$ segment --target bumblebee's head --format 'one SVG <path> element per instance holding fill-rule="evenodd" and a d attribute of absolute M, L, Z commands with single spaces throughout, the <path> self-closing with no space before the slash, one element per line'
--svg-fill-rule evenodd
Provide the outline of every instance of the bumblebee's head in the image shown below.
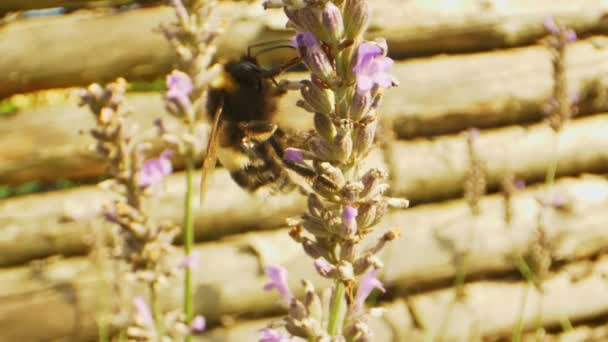
<path fill-rule="evenodd" d="M 234 82 L 236 86 L 254 89 L 258 89 L 261 87 L 261 83 L 263 76 L 263 71 L 255 58 L 247 56 L 244 56 L 238 60 L 228 62 L 224 66 L 225 76 L 229 78 Z"/>

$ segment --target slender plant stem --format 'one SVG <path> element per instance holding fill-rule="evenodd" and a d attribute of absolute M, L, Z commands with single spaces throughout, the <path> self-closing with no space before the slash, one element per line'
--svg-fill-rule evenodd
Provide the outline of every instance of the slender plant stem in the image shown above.
<path fill-rule="evenodd" d="M 188 154 L 185 161 L 186 167 L 186 185 L 184 221 L 184 245 L 186 257 L 191 254 L 194 240 L 193 213 L 193 190 L 194 186 L 193 181 L 194 164 L 190 153 Z M 192 281 L 192 269 L 186 266 L 185 271 L 184 298 L 184 311 L 187 323 L 191 322 L 193 315 Z"/>
<path fill-rule="evenodd" d="M 98 324 L 99 342 L 109 342 L 108 329 L 107 323 L 106 325 L 105 322 L 102 322 Z"/>
<path fill-rule="evenodd" d="M 559 161 L 559 133 L 555 133 L 554 138 L 553 152 L 551 157 L 552 159 L 547 171 L 545 179 L 545 183 L 548 187 L 554 184 L 557 172 Z"/>
<path fill-rule="evenodd" d="M 523 329 L 523 325 L 525 309 L 525 306 L 530 289 L 534 284 L 529 283 L 524 289 L 522 295 L 522 299 L 520 305 L 519 317 L 517 322 L 513 328 L 512 338 L 512 342 L 521 342 L 521 336 Z"/>
<path fill-rule="evenodd" d="M 343 282 L 337 280 L 334 294 L 331 301 L 330 308 L 330 315 L 328 325 L 328 333 L 332 336 L 336 336 L 338 332 L 338 328 L 342 319 L 343 313 L 343 307 L 342 303 L 345 295 L 345 286 Z"/>
<path fill-rule="evenodd" d="M 553 149 L 551 157 L 551 161 L 546 173 L 545 180 L 545 186 L 548 188 L 554 184 L 557 172 L 559 161 L 559 132 L 554 134 L 554 138 Z M 529 284 L 529 287 L 534 286 L 534 272 L 529 267 L 527 263 L 521 255 L 517 255 L 516 258 L 515 263 L 521 273 L 527 280 Z M 520 312 L 519 322 L 514 329 L 512 341 L 516 342 L 520 341 L 521 337 L 523 321 L 523 317 L 528 289 L 527 289 L 521 305 Z M 537 319 L 537 331 L 542 327 L 542 317 L 540 317 L 540 312 L 538 312 Z M 543 299 L 539 297 L 539 304 Z"/>
<path fill-rule="evenodd" d="M 156 283 L 149 283 L 150 299 L 150 305 L 152 309 L 152 313 L 155 326 L 159 336 L 163 336 L 163 328 L 161 316 L 162 315 L 160 305 L 158 298 L 156 287 Z"/>

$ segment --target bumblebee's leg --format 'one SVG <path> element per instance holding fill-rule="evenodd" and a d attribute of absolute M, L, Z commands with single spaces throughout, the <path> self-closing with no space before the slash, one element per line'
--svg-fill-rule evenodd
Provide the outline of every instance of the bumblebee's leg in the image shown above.
<path fill-rule="evenodd" d="M 244 148 L 251 148 L 257 143 L 264 142 L 271 138 L 277 129 L 277 125 L 266 121 L 256 121 L 252 121 L 242 122 L 239 123 L 239 128 L 243 134 L 243 137 L 241 142 Z"/>

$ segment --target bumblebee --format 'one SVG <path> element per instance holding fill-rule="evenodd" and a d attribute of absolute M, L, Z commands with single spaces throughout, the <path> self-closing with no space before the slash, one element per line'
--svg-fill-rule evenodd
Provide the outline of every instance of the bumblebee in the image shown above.
<path fill-rule="evenodd" d="M 203 164 L 203 180 L 201 187 L 203 192 L 206 185 L 206 173 L 215 166 L 216 157 L 229 172 L 232 178 L 240 187 L 252 192 L 264 187 L 270 187 L 274 191 L 285 191 L 292 188 L 293 183 L 286 168 L 295 168 L 284 161 L 285 148 L 294 144 L 293 140 L 273 122 L 277 113 L 277 99 L 286 92 L 279 87 L 274 77 L 298 62 L 294 59 L 278 69 L 263 69 L 257 59 L 248 54 L 239 59 L 225 62 L 220 75 L 209 87 L 207 102 L 207 111 L 213 124 L 207 155 Z"/>

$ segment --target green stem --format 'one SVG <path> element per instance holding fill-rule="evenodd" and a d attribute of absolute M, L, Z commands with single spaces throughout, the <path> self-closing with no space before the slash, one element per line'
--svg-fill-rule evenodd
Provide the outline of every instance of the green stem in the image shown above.
<path fill-rule="evenodd" d="M 343 307 L 342 303 L 345 295 L 345 286 L 341 281 L 337 281 L 335 291 L 332 298 L 330 306 L 330 315 L 328 325 L 328 333 L 332 336 L 336 336 L 338 332 L 339 324 L 341 322 L 343 314 Z"/>
<path fill-rule="evenodd" d="M 553 184 L 555 180 L 559 162 L 559 156 L 558 152 L 559 144 L 559 134 L 557 133 L 556 132 L 554 140 L 555 139 L 553 148 L 552 159 L 547 171 L 545 179 L 545 184 L 548 186 L 554 185 Z"/>
<path fill-rule="evenodd" d="M 524 291 L 522 295 L 522 299 L 520 305 L 519 316 L 518 321 L 514 326 L 512 336 L 513 334 L 512 341 L 513 342 L 520 342 L 523 329 L 524 314 L 528 293 L 530 289 L 533 286 L 530 282 L 524 289 Z"/>
<path fill-rule="evenodd" d="M 149 283 L 150 299 L 150 304 L 155 327 L 158 333 L 158 336 L 163 336 L 163 329 L 161 317 L 162 315 L 158 298 L 156 289 L 156 285 L 153 283 Z"/>
<path fill-rule="evenodd" d="M 186 186 L 184 220 L 184 241 L 185 255 L 188 256 L 191 254 L 194 240 L 193 213 L 193 190 L 194 186 L 193 181 L 194 164 L 191 155 L 188 155 L 185 162 L 186 166 Z M 188 324 L 192 320 L 193 314 L 192 285 L 192 271 L 189 267 L 185 267 L 184 300 L 184 312 L 186 317 L 186 321 Z"/>

